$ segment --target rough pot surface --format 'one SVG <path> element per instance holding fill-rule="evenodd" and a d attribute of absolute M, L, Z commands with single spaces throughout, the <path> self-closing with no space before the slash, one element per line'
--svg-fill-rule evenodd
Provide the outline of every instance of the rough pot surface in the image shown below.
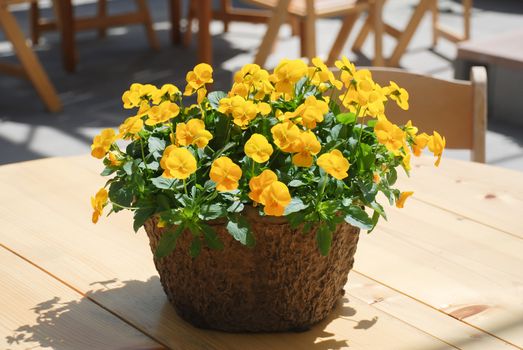
<path fill-rule="evenodd" d="M 230 236 L 224 224 L 212 224 L 224 244 L 224 250 L 216 251 L 203 247 L 200 255 L 194 259 L 188 254 L 192 235 L 185 231 L 178 240 L 176 248 L 169 256 L 154 261 L 166 294 L 180 316 L 195 326 L 233 332 L 250 331 L 248 332 L 303 330 L 326 318 L 344 292 L 343 288 L 353 264 L 360 229 L 345 223 L 339 225 L 333 236 L 332 249 L 326 258 L 318 252 L 315 231 L 304 234 L 288 225 L 284 219 L 269 218 L 248 214 L 249 219 L 256 242 L 255 248 L 247 248 Z M 145 225 L 153 254 L 164 229 L 157 228 L 155 219 L 149 219 Z"/>

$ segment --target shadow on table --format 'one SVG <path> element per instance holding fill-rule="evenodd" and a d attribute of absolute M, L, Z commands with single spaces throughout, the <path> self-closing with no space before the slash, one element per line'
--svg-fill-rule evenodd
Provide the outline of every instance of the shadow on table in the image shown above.
<path fill-rule="evenodd" d="M 368 319 L 360 319 L 356 309 L 348 305 L 348 298 L 344 298 L 329 317 L 308 331 L 295 333 L 236 334 L 197 329 L 180 319 L 168 303 L 160 284 L 159 278 L 155 276 L 146 281 L 127 281 L 121 282 L 116 279 L 91 283 L 96 290 L 90 291 L 81 300 L 63 301 L 58 297 L 39 303 L 32 309 L 36 315 L 34 323 L 18 327 L 12 334 L 6 336 L 5 341 L 13 347 L 19 347 L 23 345 L 57 349 L 85 348 L 87 344 L 83 344 L 69 333 L 72 321 L 82 327 L 83 337 L 101 337 L 85 323 L 86 315 L 93 317 L 107 317 L 102 310 L 95 307 L 99 312 L 93 312 L 93 302 L 109 309 L 119 317 L 126 320 L 131 326 L 135 326 L 139 317 L 141 327 L 136 327 L 167 345 L 180 344 L 185 348 L 196 349 L 209 348 L 211 341 L 217 348 L 241 348 L 240 344 L 248 344 L 252 348 L 262 348 L 272 345 L 279 348 L 285 348 L 285 344 L 291 343 L 307 349 L 321 350 L 346 348 L 350 346 L 350 340 L 341 338 L 328 330 L 331 322 L 340 317 L 353 323 L 352 328 L 359 331 L 368 329 L 378 322 L 378 316 Z M 164 338 L 166 334 L 172 335 L 172 340 Z"/>

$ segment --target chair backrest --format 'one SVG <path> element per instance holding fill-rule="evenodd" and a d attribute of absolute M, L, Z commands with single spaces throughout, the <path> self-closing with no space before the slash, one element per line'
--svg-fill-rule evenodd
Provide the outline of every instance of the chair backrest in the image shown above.
<path fill-rule="evenodd" d="M 472 149 L 472 160 L 485 163 L 485 144 L 487 104 L 487 75 L 484 67 L 473 67 L 471 71 L 471 81 L 451 80 L 445 80 L 413 73 L 398 69 L 370 67 L 374 81 L 382 86 L 389 85 L 389 81 L 394 81 L 401 87 L 405 88 L 410 94 L 409 101 L 410 107 L 408 111 L 401 110 L 395 103 L 389 102 L 386 107 L 387 118 L 397 123 L 405 123 L 410 119 L 422 130 L 431 133 L 434 129 L 446 137 L 447 148 L 462 149 Z"/>

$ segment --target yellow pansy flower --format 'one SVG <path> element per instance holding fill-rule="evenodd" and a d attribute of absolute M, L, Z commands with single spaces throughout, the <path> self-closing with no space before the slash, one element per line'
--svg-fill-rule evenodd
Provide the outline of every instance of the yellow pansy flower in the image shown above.
<path fill-rule="evenodd" d="M 115 167 L 120 166 L 122 162 L 120 161 L 115 153 L 116 152 L 109 152 L 108 154 L 108 158 L 111 166 Z"/>
<path fill-rule="evenodd" d="M 244 98 L 247 98 L 249 94 L 249 87 L 247 84 L 241 83 L 234 83 L 229 93 L 228 92 L 228 96 L 240 96 Z"/>
<path fill-rule="evenodd" d="M 269 185 L 277 180 L 277 175 L 272 171 L 266 168 L 260 175 L 252 177 L 249 182 L 249 187 L 251 191 L 249 194 L 249 198 L 253 200 L 254 202 L 261 203 L 262 199 L 260 197 L 262 193 Z"/>
<path fill-rule="evenodd" d="M 214 82 L 212 77 L 213 71 L 212 67 L 205 63 L 201 63 L 196 65 L 193 70 L 188 72 L 186 76 L 187 85 L 185 90 L 184 95 L 188 96 L 193 94 L 197 90 L 202 87 L 206 84 L 209 84 Z"/>
<path fill-rule="evenodd" d="M 195 157 L 187 149 L 183 148 L 179 148 L 173 145 L 171 145 L 166 148 L 162 157 L 160 161 L 160 166 L 164 171 L 162 176 L 166 178 L 174 178 L 183 180 L 187 178 L 195 172 L 197 168 L 197 163 Z"/>
<path fill-rule="evenodd" d="M 288 99 L 294 96 L 294 86 L 302 77 L 306 75 L 308 71 L 308 67 L 303 61 L 299 60 L 291 60 L 283 59 L 278 65 L 275 69 L 271 77 L 275 87 L 275 92 L 283 94 L 284 98 Z"/>
<path fill-rule="evenodd" d="M 173 95 L 179 94 L 180 90 L 175 85 L 171 84 L 165 84 L 159 89 L 158 89 L 153 93 L 151 97 L 152 103 L 157 105 L 161 103 L 162 99 L 165 95 L 169 100 Z"/>
<path fill-rule="evenodd" d="M 122 97 L 123 107 L 126 109 L 130 109 L 139 106 L 141 101 L 141 98 L 139 94 L 139 91 L 134 91 L 128 90 L 123 93 Z"/>
<path fill-rule="evenodd" d="M 309 78 L 311 79 L 311 83 L 319 87 L 324 86 L 323 91 L 327 89 L 327 85 L 325 83 L 329 83 L 337 89 L 339 90 L 343 87 L 343 83 L 335 78 L 333 73 L 332 73 L 321 59 L 315 56 L 312 60 L 313 67 L 309 67 Z"/>
<path fill-rule="evenodd" d="M 428 142 L 430 138 L 430 136 L 425 133 L 420 134 L 415 136 L 413 141 L 412 150 L 415 156 L 419 156 L 421 155 L 423 150 L 427 145 Z"/>
<path fill-rule="evenodd" d="M 247 156 L 251 158 L 258 163 L 264 163 L 269 160 L 270 157 L 273 152 L 273 148 L 266 138 L 263 135 L 255 133 L 249 139 L 246 143 L 244 147 L 244 151 Z"/>
<path fill-rule="evenodd" d="M 411 169 L 410 161 L 411 159 L 411 153 L 407 153 L 406 156 L 405 154 L 402 160 L 402 163 L 404 167 L 407 171 L 410 171 Z"/>
<path fill-rule="evenodd" d="M 264 102 L 260 102 L 258 103 L 257 104 L 258 111 L 261 115 L 265 116 L 270 114 L 272 110 L 270 104 Z"/>
<path fill-rule="evenodd" d="M 405 125 L 405 130 L 409 136 L 410 135 L 411 137 L 415 137 L 418 132 L 418 128 L 413 125 L 411 120 L 409 120 Z"/>
<path fill-rule="evenodd" d="M 234 96 L 231 100 L 231 112 L 233 119 L 234 123 L 239 126 L 243 129 L 247 128 L 247 127 L 251 120 L 255 119 L 258 113 L 258 108 L 254 102 L 250 100 L 245 100 L 239 96 Z"/>
<path fill-rule="evenodd" d="M 91 148 L 91 155 L 97 159 L 101 159 L 105 157 L 111 146 L 117 138 L 114 130 L 109 128 L 102 130 L 100 134 L 95 136 L 92 143 Z"/>
<path fill-rule="evenodd" d="M 296 144 L 300 137 L 300 130 L 296 125 L 289 121 L 285 122 L 274 125 L 271 129 L 271 133 L 273 137 L 274 142 L 282 151 L 287 152 L 295 152 L 295 148 Z"/>
<path fill-rule="evenodd" d="M 339 60 L 335 61 L 335 66 L 339 69 L 341 70 L 346 71 L 351 74 L 354 74 L 356 71 L 355 65 L 345 56 L 343 56 L 341 60 Z"/>
<path fill-rule="evenodd" d="M 192 119 L 185 123 L 181 122 L 176 125 L 176 140 L 180 146 L 186 146 L 194 144 L 199 148 L 204 148 L 213 137 L 209 131 L 205 129 L 205 125 L 202 119 Z"/>
<path fill-rule="evenodd" d="M 318 100 L 315 96 L 312 95 L 307 97 L 303 104 L 298 107 L 295 112 L 298 115 L 302 117 L 301 122 L 303 125 L 309 129 L 314 129 L 317 123 L 324 121 L 324 116 L 329 110 L 328 104 L 322 100 Z"/>
<path fill-rule="evenodd" d="M 106 189 L 104 188 L 103 188 L 98 191 L 94 197 L 91 197 L 91 205 L 93 209 L 92 220 L 93 223 L 97 223 L 100 216 L 102 215 L 104 206 L 107 204 L 108 197 L 108 193 Z"/>
<path fill-rule="evenodd" d="M 135 117 L 130 117 L 125 120 L 119 127 L 119 136 L 125 139 L 133 138 L 136 134 L 142 130 L 144 123 L 140 116 L 133 116 Z"/>
<path fill-rule="evenodd" d="M 339 150 L 334 150 L 330 152 L 322 154 L 317 160 L 317 164 L 326 172 L 335 178 L 341 180 L 349 176 L 347 172 L 350 166 L 349 162 L 343 155 Z"/>
<path fill-rule="evenodd" d="M 150 126 L 166 122 L 170 119 L 179 115 L 180 109 L 178 105 L 169 101 L 163 101 L 160 105 L 152 107 L 148 112 L 148 119 L 146 119 L 145 124 Z"/>
<path fill-rule="evenodd" d="M 404 144 L 405 137 L 405 133 L 396 125 L 385 119 L 380 119 L 376 124 L 374 130 L 379 142 L 384 145 L 385 145 L 388 150 L 393 152 L 395 155 L 399 154 L 399 150 Z"/>
<path fill-rule="evenodd" d="M 436 163 L 435 161 L 435 166 L 439 166 L 441 159 L 443 151 L 446 145 L 446 141 L 444 137 L 441 136 L 438 132 L 434 131 L 433 135 L 429 137 L 428 143 L 427 144 L 429 149 L 437 158 Z"/>
<path fill-rule="evenodd" d="M 215 182 L 217 191 L 229 191 L 234 190 L 238 188 L 238 182 L 242 175 L 241 168 L 236 164 L 229 158 L 224 156 L 217 159 L 212 163 L 210 172 L 210 176 L 211 180 Z"/>
<path fill-rule="evenodd" d="M 319 153 L 321 149 L 321 144 L 317 139 L 314 133 L 307 131 L 300 134 L 299 142 L 297 142 L 296 149 L 298 153 L 294 154 L 292 158 L 293 164 L 299 167 L 308 167 L 312 166 L 313 162 L 313 156 Z"/>
<path fill-rule="evenodd" d="M 408 110 L 409 108 L 409 93 L 404 88 L 400 88 L 395 82 L 391 81 L 390 82 L 390 86 L 387 88 L 389 97 L 393 100 L 396 101 L 397 105 L 404 110 Z"/>
<path fill-rule="evenodd" d="M 366 113 L 365 115 L 377 118 L 384 116 L 385 110 L 385 106 L 384 102 L 387 100 L 385 96 L 382 92 L 378 84 L 375 85 L 376 89 L 369 93 L 367 96 L 366 104 L 364 105 L 366 108 Z"/>
<path fill-rule="evenodd" d="M 263 191 L 260 197 L 260 201 L 264 206 L 264 212 L 266 215 L 277 216 L 282 216 L 285 210 L 286 206 L 288 206 L 291 201 L 291 197 L 287 186 L 283 183 L 279 181 L 274 181 Z"/>
<path fill-rule="evenodd" d="M 404 204 L 407 198 L 413 195 L 414 192 L 410 191 L 406 191 L 408 192 L 401 192 L 400 196 L 396 203 L 396 207 L 401 208 L 405 207 L 404 206 Z"/>

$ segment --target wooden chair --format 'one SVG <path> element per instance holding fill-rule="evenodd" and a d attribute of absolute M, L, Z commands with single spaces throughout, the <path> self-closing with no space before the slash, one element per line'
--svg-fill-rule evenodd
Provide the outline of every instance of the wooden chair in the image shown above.
<path fill-rule="evenodd" d="M 414 124 L 428 133 L 436 130 L 446 137 L 447 148 L 454 149 L 471 149 L 471 160 L 478 162 L 485 163 L 485 141 L 487 118 L 487 74 L 485 68 L 477 66 L 471 68 L 471 81 L 453 80 L 445 80 L 413 73 L 398 69 L 390 68 L 368 68 L 372 73 L 374 81 L 383 86 L 393 81 L 411 93 L 409 101 L 410 107 L 408 111 L 403 111 L 394 103 L 388 102 L 387 107 L 387 117 L 397 123 L 405 123 L 409 120 L 413 120 Z"/>
<path fill-rule="evenodd" d="M 99 38 L 106 36 L 106 29 L 110 27 L 134 24 L 141 24 L 144 26 L 149 43 L 152 49 L 159 50 L 159 43 L 152 25 L 152 22 L 146 0 L 135 0 L 137 7 L 136 11 L 124 14 L 110 15 L 107 14 L 107 0 L 98 0 L 98 10 L 96 16 L 90 17 L 74 18 L 72 0 L 53 0 L 54 9 L 56 20 L 42 19 L 39 14 L 38 2 L 37 0 L 32 3 L 30 19 L 31 27 L 31 36 L 34 43 L 38 42 L 41 33 L 47 31 L 58 30 L 61 32 L 62 48 L 62 53 L 65 69 L 71 73 L 76 69 L 77 55 L 74 43 L 74 36 L 77 31 L 98 29 Z"/>
<path fill-rule="evenodd" d="M 27 0 L 0 0 L 0 25 L 3 29 L 7 38 L 12 44 L 21 65 L 0 64 L 0 72 L 29 79 L 49 111 L 54 112 L 60 111 L 62 107 L 56 91 L 34 52 L 27 44 L 23 33 L 14 16 L 8 11 L 8 4 L 27 2 Z"/>
<path fill-rule="evenodd" d="M 386 60 L 386 66 L 399 66 L 399 62 L 406 50 L 420 23 L 425 14 L 431 12 L 432 14 L 433 38 L 433 46 L 436 46 L 439 38 L 442 37 L 453 42 L 458 42 L 463 40 L 467 40 L 470 36 L 470 14 L 472 6 L 472 0 L 462 0 L 463 7 L 464 29 L 464 35 L 457 34 L 441 25 L 438 20 L 439 13 L 438 4 L 438 0 L 420 0 L 407 25 L 404 30 L 400 30 L 388 24 L 384 23 L 384 32 L 397 39 L 397 44 L 390 58 Z M 356 52 L 360 51 L 368 34 L 372 31 L 372 23 L 373 19 L 370 15 L 364 24 L 351 49 Z M 346 34 L 343 43 L 347 40 L 348 36 Z"/>
<path fill-rule="evenodd" d="M 232 0 L 220 0 L 220 5 L 219 9 L 213 9 L 211 12 L 213 19 L 222 21 L 224 26 L 224 32 L 228 32 L 230 22 L 267 23 L 271 17 L 271 12 L 263 9 L 253 9 L 237 8 L 232 5 Z M 185 32 L 183 43 L 185 46 L 189 46 L 192 39 L 192 33 L 191 29 L 193 21 L 196 17 L 196 14 L 199 12 L 198 3 L 194 1 L 190 1 L 189 10 L 187 18 L 187 29 Z M 293 34 L 298 33 L 297 22 L 294 17 L 288 19 L 293 28 Z M 179 0 L 171 0 L 171 2 L 175 1 L 179 3 Z M 180 5 L 174 5 L 173 7 L 178 6 Z"/>
<path fill-rule="evenodd" d="M 278 33 L 281 26 L 289 15 L 298 17 L 300 20 L 300 32 L 302 56 L 312 58 L 316 56 L 316 18 L 343 16 L 344 20 L 341 32 L 347 37 L 358 15 L 365 11 L 369 11 L 370 14 L 377 13 L 378 15 L 369 17 L 375 19 L 373 27 L 375 34 L 375 56 L 372 64 L 378 65 L 382 65 L 382 49 L 381 34 L 382 30 L 381 19 L 381 7 L 383 0 L 251 0 L 245 1 L 251 3 L 267 8 L 272 9 L 272 14 L 267 31 L 255 58 L 255 63 L 263 66 L 275 42 Z M 343 44 L 337 39 L 329 56 L 328 61 L 333 61 L 338 55 Z"/>

